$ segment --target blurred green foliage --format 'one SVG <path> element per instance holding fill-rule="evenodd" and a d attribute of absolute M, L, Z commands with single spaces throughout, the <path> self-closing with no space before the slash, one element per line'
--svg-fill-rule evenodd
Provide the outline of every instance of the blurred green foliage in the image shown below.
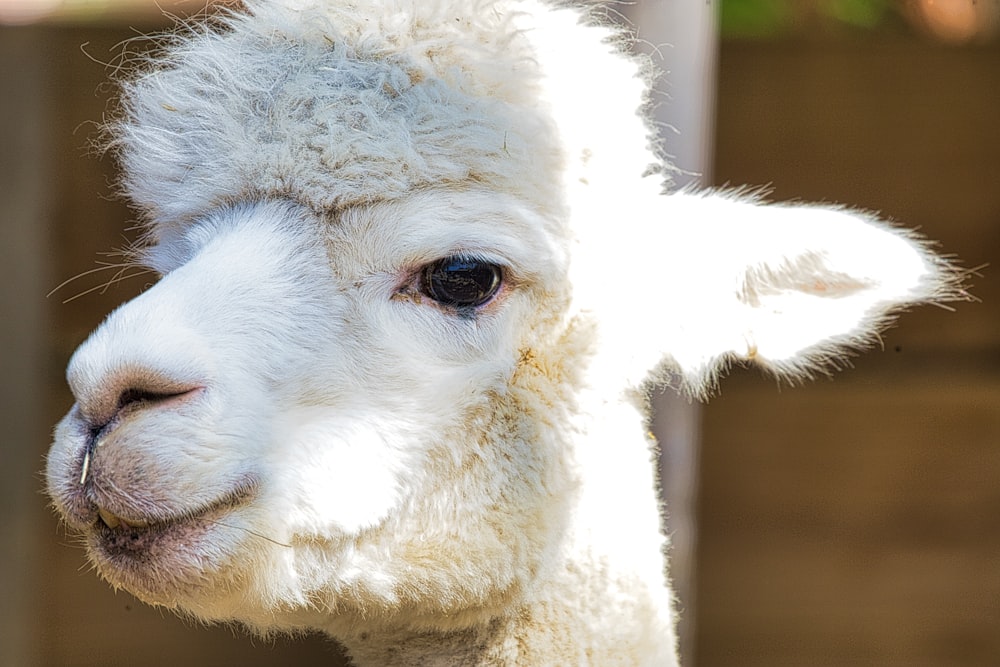
<path fill-rule="evenodd" d="M 827 32 L 833 30 L 850 28 L 868 30 L 880 27 L 892 14 L 892 0 L 720 0 L 720 26 L 724 37 L 763 38 L 773 37 L 798 32 Z"/>

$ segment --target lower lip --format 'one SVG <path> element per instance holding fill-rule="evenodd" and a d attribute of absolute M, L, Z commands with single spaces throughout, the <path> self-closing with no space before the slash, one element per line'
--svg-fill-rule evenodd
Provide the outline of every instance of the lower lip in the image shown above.
<path fill-rule="evenodd" d="M 190 519 L 152 524 L 142 527 L 131 527 L 124 524 L 112 529 L 100 521 L 92 530 L 89 541 L 104 555 L 110 560 L 124 559 L 148 561 L 181 549 L 189 548 L 202 539 L 212 528 L 212 523 L 200 517 Z"/>
<path fill-rule="evenodd" d="M 216 508 L 195 517 L 153 524 L 143 527 L 130 527 L 124 524 L 112 529 L 99 521 L 87 531 L 88 551 L 99 572 L 114 585 L 122 587 L 149 603 L 169 604 L 193 589 L 204 585 L 207 573 L 223 569 L 232 557 L 232 552 L 238 541 L 221 534 L 224 525 L 219 522 L 230 510 L 226 508 Z"/>

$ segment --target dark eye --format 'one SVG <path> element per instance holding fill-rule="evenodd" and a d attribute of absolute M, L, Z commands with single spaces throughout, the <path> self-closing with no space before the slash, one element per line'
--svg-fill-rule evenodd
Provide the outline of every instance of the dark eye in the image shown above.
<path fill-rule="evenodd" d="M 490 300 L 498 291 L 502 282 L 502 269 L 496 265 L 482 260 L 459 256 L 452 256 L 437 261 L 425 267 L 422 278 L 422 289 L 431 298 L 444 305 L 459 308 L 471 308 L 479 306 Z"/>

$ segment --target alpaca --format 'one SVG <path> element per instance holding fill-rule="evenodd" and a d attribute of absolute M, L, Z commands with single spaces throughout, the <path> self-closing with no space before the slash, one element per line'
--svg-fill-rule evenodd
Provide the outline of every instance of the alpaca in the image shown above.
<path fill-rule="evenodd" d="M 710 393 L 728 364 L 753 362 L 787 380 L 810 376 L 872 341 L 899 307 L 957 296 L 956 272 L 913 235 L 846 207 L 770 204 L 749 191 L 674 191 L 646 115 L 648 67 L 624 52 L 628 40 L 590 9 L 534 0 L 247 0 L 244 6 L 182 29 L 123 82 L 123 112 L 109 127 L 110 145 L 122 163 L 124 191 L 148 223 L 138 260 L 162 276 L 156 284 L 112 313 L 73 356 L 66 375 L 76 403 L 58 426 L 47 462 L 47 488 L 58 514 L 83 540 L 100 576 L 146 602 L 209 622 L 237 622 L 261 634 L 318 629 L 341 641 L 357 665 L 676 665 L 675 620 L 647 418 L 647 390 L 665 383 L 697 399 Z"/>

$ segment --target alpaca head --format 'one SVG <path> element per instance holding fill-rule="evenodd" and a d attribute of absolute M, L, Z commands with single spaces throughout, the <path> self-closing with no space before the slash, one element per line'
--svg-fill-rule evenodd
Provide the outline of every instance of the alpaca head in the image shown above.
<path fill-rule="evenodd" d="M 533 350 L 557 344 L 544 325 L 565 307 L 565 258 L 533 213 L 510 197 L 470 189 L 442 190 L 319 217 L 290 202 L 258 201 L 219 209 L 193 223 L 181 237 L 151 252 L 150 259 L 165 275 L 156 286 L 115 313 L 75 354 L 67 374 L 78 403 L 60 426 L 50 459 L 50 488 L 70 524 L 85 530 L 92 556 L 106 578 L 148 600 L 223 619 L 253 601 L 256 613 L 273 614 L 275 606 L 312 606 L 335 589 L 330 604 L 375 615 L 383 608 L 418 604 L 422 592 L 434 589 L 437 614 L 511 593 L 536 550 L 518 540 L 541 542 L 546 508 L 536 493 L 557 472 L 540 451 L 526 391 L 511 382 Z M 469 576 L 481 590 L 463 590 Z"/>
<path fill-rule="evenodd" d="M 946 295 L 946 267 L 909 237 L 850 210 L 770 205 L 736 193 L 662 194 L 663 177 L 648 167 L 659 160 L 640 114 L 646 89 L 635 62 L 619 54 L 610 29 L 588 23 L 575 11 L 532 2 L 346 2 L 317 0 L 280 4 L 253 0 L 246 11 L 185 33 L 124 86 L 124 118 L 111 128 L 128 194 L 149 219 L 148 245 L 140 259 L 163 276 L 155 286 L 114 312 L 75 354 L 67 375 L 77 403 L 58 427 L 47 470 L 48 489 L 66 523 L 84 535 L 90 557 L 105 578 L 145 600 L 209 619 L 237 619 L 259 628 L 330 627 L 344 633 L 373 622 L 444 628 L 475 622 L 532 595 L 533 585 L 559 558 L 589 475 L 580 447 L 618 447 L 597 437 L 646 382 L 671 376 L 693 395 L 712 386 L 717 369 L 734 359 L 750 359 L 784 375 L 806 374 L 843 349 L 870 341 L 893 308 Z"/>

